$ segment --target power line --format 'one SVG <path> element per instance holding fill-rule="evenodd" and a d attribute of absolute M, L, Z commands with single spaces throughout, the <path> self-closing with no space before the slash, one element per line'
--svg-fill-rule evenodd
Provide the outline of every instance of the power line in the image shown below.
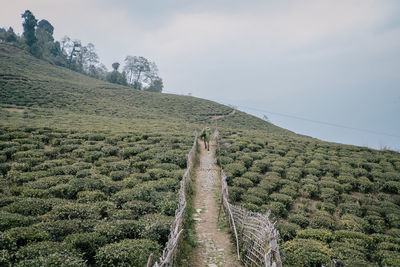
<path fill-rule="evenodd" d="M 326 125 L 334 127 L 341 128 L 358 131 L 378 135 L 382 135 L 391 137 L 400 138 L 400 136 L 383 132 L 381 132 L 365 129 L 353 127 L 322 121 L 300 117 L 292 115 L 276 112 L 269 111 L 256 108 L 248 107 L 240 105 L 235 105 L 233 106 L 239 107 L 250 110 L 272 114 L 274 115 L 286 117 L 294 119 L 306 121 L 318 124 Z"/>

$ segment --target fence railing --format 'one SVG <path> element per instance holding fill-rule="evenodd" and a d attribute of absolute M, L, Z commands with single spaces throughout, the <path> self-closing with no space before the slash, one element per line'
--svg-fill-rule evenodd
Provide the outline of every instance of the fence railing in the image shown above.
<path fill-rule="evenodd" d="M 277 229 L 275 229 L 274 224 L 269 219 L 270 211 L 268 210 L 265 214 L 249 211 L 239 206 L 231 204 L 229 201 L 229 196 L 228 187 L 226 179 L 227 178 L 223 170 L 221 170 L 221 184 L 222 188 L 221 203 L 226 214 L 229 220 L 229 223 L 236 241 L 236 251 L 239 259 L 247 265 L 253 266 L 276 267 L 282 267 L 279 249 L 278 239 L 279 233 Z M 219 132 L 214 132 L 213 138 L 217 138 Z"/>
<path fill-rule="evenodd" d="M 179 197 L 179 201 L 178 206 L 175 212 L 175 217 L 173 223 L 171 224 L 169 237 L 164 249 L 162 255 L 159 259 L 152 267 L 162 267 L 173 266 L 174 257 L 176 253 L 177 247 L 182 231 L 182 223 L 187 203 L 186 200 L 186 186 L 187 182 L 191 180 L 190 174 L 192 169 L 196 151 L 197 139 L 197 132 L 195 132 L 195 136 L 194 140 L 193 145 L 190 151 L 187 155 L 187 168 L 180 183 Z M 152 259 L 152 255 L 150 255 L 147 266 L 148 267 L 151 265 Z"/>

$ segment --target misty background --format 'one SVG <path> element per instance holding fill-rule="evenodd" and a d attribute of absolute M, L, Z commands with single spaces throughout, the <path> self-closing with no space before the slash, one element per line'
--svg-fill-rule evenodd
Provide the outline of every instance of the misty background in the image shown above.
<path fill-rule="evenodd" d="M 65 35 L 94 44 L 102 62 L 110 69 L 112 62 L 122 62 L 127 55 L 143 56 L 157 63 L 164 82 L 164 92 L 169 93 L 191 95 L 237 106 L 240 110 L 261 117 L 267 116 L 270 122 L 298 133 L 329 141 L 379 148 L 400 149 L 400 1 L 386 0 L 313 1 L 309 0 L 295 1 L 260 1 L 212 0 L 198 1 L 159 0 L 139 1 L 118 0 L 114 1 L 42 0 L 33 1 L 21 0 L 5 3 L 0 11 L 0 27 L 12 26 L 17 33 L 22 33 L 22 23 L 21 14 L 27 9 L 31 10 L 38 19 L 47 19 L 55 28 L 54 36 L 58 41 Z"/>

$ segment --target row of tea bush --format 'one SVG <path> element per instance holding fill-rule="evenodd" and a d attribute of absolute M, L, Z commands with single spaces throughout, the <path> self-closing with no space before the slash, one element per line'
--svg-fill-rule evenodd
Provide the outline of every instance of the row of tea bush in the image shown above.
<path fill-rule="evenodd" d="M 192 137 L 178 132 L 142 131 L 127 133 L 86 132 L 59 130 L 50 128 L 0 127 L 0 266 L 11 264 L 18 266 L 51 266 L 66 264 L 70 266 L 93 265 L 106 266 L 122 264 L 133 266 L 143 266 L 151 252 L 156 260 L 168 238 L 170 226 L 177 206 L 179 182 L 186 167 L 186 153 L 191 149 Z"/>
<path fill-rule="evenodd" d="M 400 264 L 400 154 L 392 151 L 381 151 L 360 147 L 324 142 L 306 137 L 251 131 L 222 131 L 218 161 L 226 171 L 231 201 L 253 211 L 263 212 L 270 210 L 280 232 L 281 253 L 284 265 L 295 266 L 317 266 L 331 264 L 333 259 L 350 266 L 365 266 L 369 265 L 396 266 Z"/>

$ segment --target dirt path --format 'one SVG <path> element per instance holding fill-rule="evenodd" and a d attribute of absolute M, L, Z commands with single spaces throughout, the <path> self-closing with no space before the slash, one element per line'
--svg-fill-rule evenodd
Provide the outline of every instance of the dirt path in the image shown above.
<path fill-rule="evenodd" d="M 204 147 L 203 142 L 199 142 L 200 152 L 200 164 L 197 170 L 195 181 L 196 193 L 194 201 L 194 206 L 196 210 L 194 217 L 196 221 L 196 228 L 198 246 L 195 250 L 191 266 L 206 266 L 210 267 L 225 266 L 242 266 L 239 262 L 228 232 L 228 228 L 223 226 L 224 222 L 224 217 L 217 222 L 220 194 L 220 180 L 217 169 L 215 157 L 215 146 L 213 143 L 209 152 Z"/>
<path fill-rule="evenodd" d="M 230 113 L 226 115 L 221 115 L 213 116 L 212 115 L 211 120 L 217 120 L 223 118 L 227 116 L 231 116 L 235 114 L 236 112 L 236 111 L 234 108 Z"/>

